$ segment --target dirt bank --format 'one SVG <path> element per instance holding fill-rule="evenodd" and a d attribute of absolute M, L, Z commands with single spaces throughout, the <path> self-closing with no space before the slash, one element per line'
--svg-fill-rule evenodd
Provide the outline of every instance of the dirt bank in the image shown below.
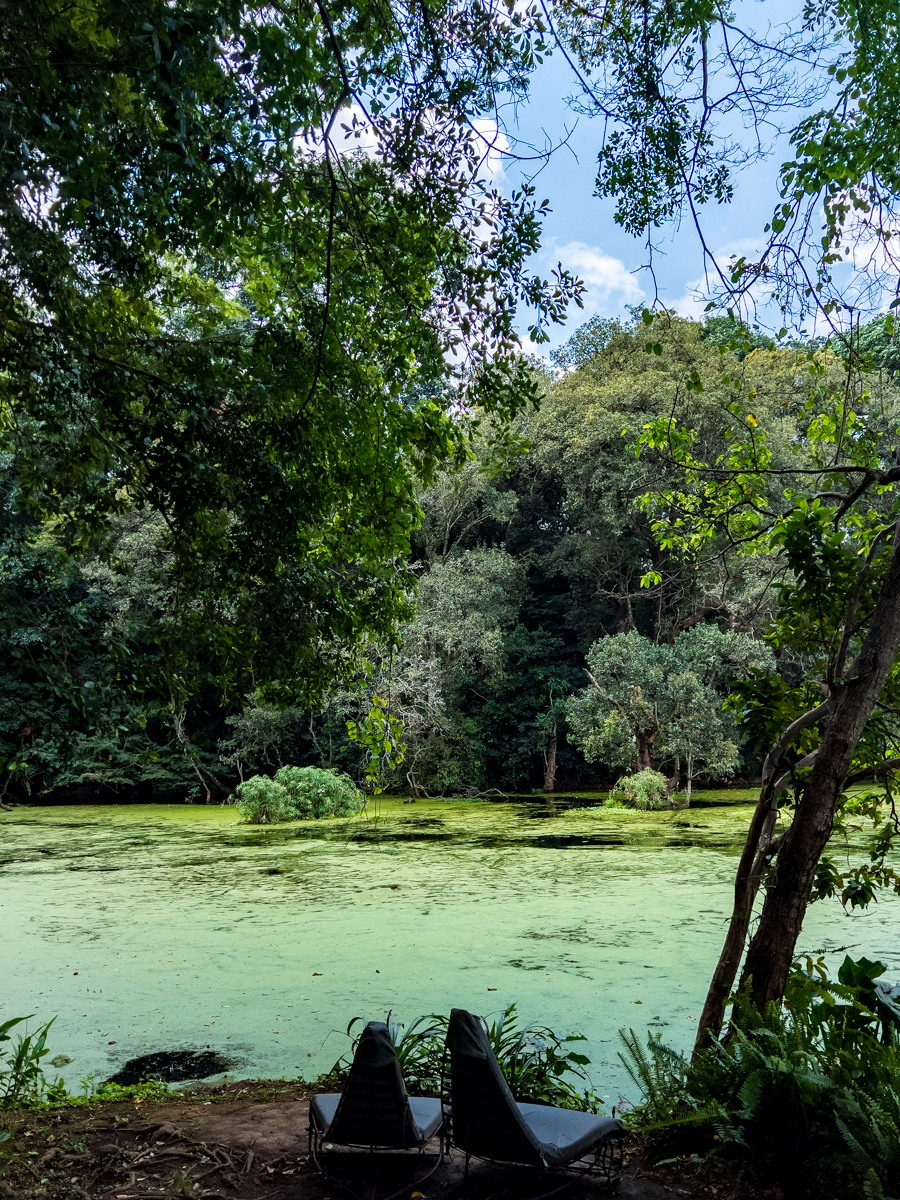
<path fill-rule="evenodd" d="M 0 1191 L 7 1200 L 335 1200 L 344 1193 L 319 1175 L 308 1160 L 307 1127 L 310 1090 L 283 1083 L 242 1082 L 161 1101 L 118 1102 L 37 1112 L 0 1112 L 0 1126 L 12 1136 L 0 1145 Z M 781 1200 L 778 1192 L 754 1193 L 722 1178 L 688 1170 L 682 1164 L 654 1169 L 638 1143 L 633 1140 L 627 1147 L 625 1173 L 615 1194 L 625 1200 L 664 1200 L 692 1196 L 712 1200 L 748 1200 L 757 1195 Z M 532 1171 L 479 1165 L 470 1174 L 469 1200 L 526 1200 L 547 1190 L 550 1180 Z M 422 1200 L 455 1200 L 464 1196 L 461 1154 L 455 1152 L 421 1188 Z M 406 1198 L 420 1190 L 415 1183 L 424 1172 L 414 1157 L 392 1155 L 381 1160 L 381 1192 L 403 1186 Z M 594 1181 L 578 1180 L 562 1194 L 567 1198 L 608 1196 L 611 1190 Z M 349 1161 L 345 1154 L 339 1160 L 344 1172 Z"/>

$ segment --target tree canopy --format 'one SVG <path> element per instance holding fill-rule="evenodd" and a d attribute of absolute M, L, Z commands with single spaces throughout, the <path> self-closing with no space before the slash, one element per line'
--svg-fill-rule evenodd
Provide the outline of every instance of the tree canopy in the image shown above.
<path fill-rule="evenodd" d="M 575 741 L 581 744 L 589 761 L 601 761 L 627 772 L 667 766 L 672 770 L 672 786 L 680 787 L 682 763 L 686 772 L 689 799 L 692 779 L 702 773 L 722 780 L 733 774 L 738 764 L 740 733 L 731 715 L 722 711 L 729 689 L 753 673 L 774 667 L 771 652 L 751 634 L 720 630 L 715 625 L 699 624 L 680 633 L 671 644 L 655 642 L 634 632 L 603 637 L 589 649 L 586 671 L 590 684 L 569 702 L 569 719 Z"/>
<path fill-rule="evenodd" d="M 172 5 L 158 0 L 3 3 L 0 25 L 0 429 L 17 506 L 54 522 L 61 546 L 104 546 L 110 516 L 145 508 L 160 513 L 182 608 L 225 671 L 250 670 L 259 681 L 304 680 L 312 697 L 334 673 L 337 645 L 352 645 L 364 631 L 387 633 L 406 610 L 408 538 L 418 516 L 416 484 L 464 452 L 452 406 L 477 401 L 486 412 L 511 413 L 532 395 L 527 372 L 517 365 L 513 317 L 518 303 L 535 306 L 535 337 L 578 291 L 570 278 L 542 281 L 524 263 L 537 244 L 541 210 L 528 189 L 504 198 L 481 169 L 480 115 L 520 92 L 542 34 L 535 14 L 499 4 L 325 5 L 293 1 L 263 10 L 218 0 Z"/>
<path fill-rule="evenodd" d="M 490 787 L 528 791 L 549 776 L 563 789 L 611 783 L 625 764 L 586 758 L 569 699 L 585 693 L 590 658 L 626 635 L 660 659 L 689 644 L 696 659 L 663 672 L 678 681 L 681 708 L 664 717 L 679 738 L 682 783 L 694 774 L 717 778 L 709 750 L 733 743 L 740 754 L 720 770 L 748 777 L 760 769 L 759 746 L 772 732 L 742 725 L 752 699 L 738 688 L 734 714 L 720 711 L 725 689 L 746 675 L 742 666 L 712 680 L 699 653 L 704 639 L 750 639 L 766 680 L 764 713 L 777 723 L 814 691 L 815 652 L 784 637 L 767 649 L 761 638 L 778 611 L 778 587 L 791 581 L 782 551 L 745 555 L 720 524 L 711 524 L 706 539 L 684 546 L 641 498 L 683 484 L 685 475 L 664 444 L 633 452 L 645 426 L 674 409 L 712 461 L 726 453 L 737 428 L 726 373 L 741 383 L 776 462 L 788 464 L 809 458 L 800 435 L 812 384 L 834 399 L 841 397 L 842 360 L 825 350 L 726 347 L 720 326 L 660 317 L 650 331 L 639 315 L 629 323 L 588 324 L 563 354 L 580 365 L 554 376 L 534 368 L 542 402 L 506 425 L 483 415 L 468 423 L 471 454 L 461 469 L 445 468 L 415 494 L 423 518 L 398 569 L 418 581 L 417 593 L 403 593 L 410 616 L 397 634 L 371 634 L 363 646 L 368 672 L 354 659 L 341 663 L 343 679 L 312 701 L 302 679 L 273 697 L 261 694 L 252 659 L 220 656 L 218 641 L 207 637 L 200 608 L 184 603 L 164 518 L 149 507 L 114 516 L 105 552 L 62 553 L 56 520 L 34 521 L 8 498 L 3 604 L 4 761 L 23 764 L 18 786 L 61 793 L 225 797 L 240 777 L 292 763 L 336 767 L 363 781 L 365 751 L 348 737 L 346 721 L 362 724 L 377 695 L 401 725 L 407 758 L 380 781 L 388 788 L 464 796 Z M 889 374 L 869 374 L 872 401 L 889 426 L 899 393 Z M 678 731 L 679 712 L 702 701 L 714 739 L 705 749 L 696 744 L 697 722 Z M 780 494 L 769 478 L 767 495 L 774 506 Z M 675 776 L 675 757 L 664 757 L 665 771 Z"/>

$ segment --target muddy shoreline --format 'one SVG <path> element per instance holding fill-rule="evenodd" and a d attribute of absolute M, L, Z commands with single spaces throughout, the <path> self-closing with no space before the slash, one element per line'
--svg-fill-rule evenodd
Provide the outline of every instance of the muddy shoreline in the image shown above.
<path fill-rule="evenodd" d="M 0 1128 L 11 1136 L 0 1144 L 0 1194 L 7 1200 L 335 1200 L 344 1193 L 317 1173 L 308 1157 L 307 1132 L 309 1102 L 316 1089 L 300 1083 L 246 1080 L 208 1088 L 199 1087 L 161 1100 L 140 1099 L 37 1110 L 0 1111 Z M 676 1164 L 655 1168 L 650 1148 L 634 1137 L 627 1138 L 624 1174 L 616 1189 L 595 1181 L 577 1180 L 562 1194 L 586 1200 L 614 1195 L 626 1200 L 668 1200 L 676 1196 L 721 1200 L 781 1199 L 777 1190 L 759 1190 L 735 1180 L 723 1167 Z M 470 1171 L 469 1200 L 528 1200 L 555 1186 L 544 1175 L 526 1168 L 501 1168 L 481 1163 Z M 463 1200 L 463 1155 L 454 1150 L 419 1192 L 423 1200 Z M 383 1155 L 379 1178 L 383 1188 L 402 1187 L 405 1198 L 413 1196 L 424 1170 L 415 1155 Z M 351 1162 L 345 1152 L 335 1165 L 348 1181 L 366 1183 L 368 1164 Z M 428 1150 L 437 1152 L 437 1141 Z"/>

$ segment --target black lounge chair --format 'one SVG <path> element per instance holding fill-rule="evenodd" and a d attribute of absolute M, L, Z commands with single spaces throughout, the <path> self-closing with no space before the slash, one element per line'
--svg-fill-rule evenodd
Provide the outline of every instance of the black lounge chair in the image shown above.
<path fill-rule="evenodd" d="M 416 1149 L 421 1153 L 436 1135 L 440 1136 L 438 1159 L 433 1167 L 413 1185 L 408 1183 L 382 1200 L 389 1200 L 420 1185 L 431 1175 L 443 1159 L 444 1149 L 442 1108 L 440 1099 L 407 1095 L 390 1032 L 383 1022 L 369 1022 L 360 1036 L 344 1093 L 315 1095 L 310 1105 L 309 1151 L 315 1165 L 328 1179 L 356 1195 L 350 1186 L 325 1169 L 320 1161 L 322 1150 L 337 1145 L 369 1150 L 373 1157 L 376 1152 Z M 377 1163 L 376 1159 L 373 1173 L 377 1181 Z M 374 1195 L 376 1185 L 373 1181 L 370 1191 Z"/>
<path fill-rule="evenodd" d="M 442 1087 L 448 1142 L 465 1153 L 466 1182 L 470 1156 L 496 1163 L 526 1165 L 545 1170 L 561 1169 L 598 1176 L 613 1184 L 619 1177 L 622 1166 L 622 1122 L 581 1112 L 515 1100 L 493 1052 L 481 1019 L 464 1010 L 452 1009 L 447 1035 L 450 1083 L 449 1096 Z M 572 1177 L 555 1192 L 575 1181 Z"/>

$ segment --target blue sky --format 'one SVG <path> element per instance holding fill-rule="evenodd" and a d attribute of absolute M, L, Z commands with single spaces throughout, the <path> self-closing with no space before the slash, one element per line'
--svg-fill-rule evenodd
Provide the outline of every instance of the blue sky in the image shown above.
<path fill-rule="evenodd" d="M 557 143 L 574 126 L 568 145 L 558 149 L 535 180 L 538 199 L 549 198 L 552 211 L 544 225 L 543 249 L 532 265 L 545 276 L 560 261 L 588 284 L 583 311 L 573 308 L 566 325 L 551 328 L 551 343 L 540 348 L 542 353 L 565 342 L 578 325 L 594 314 L 613 316 L 624 314 L 626 306 L 651 300 L 654 282 L 641 267 L 646 260 L 646 247 L 613 222 L 613 201 L 592 196 L 597 152 L 602 134 L 602 122 L 574 114 L 563 99 L 575 89 L 570 69 L 558 52 L 545 62 L 533 77 L 530 101 L 516 115 L 521 139 L 543 147 L 548 137 Z M 768 160 L 745 168 L 736 180 L 735 198 L 730 205 L 708 205 L 703 212 L 704 234 L 710 246 L 725 262 L 731 253 L 751 253 L 762 244 L 764 229 L 777 199 L 776 173 L 788 147 L 784 138 Z M 705 304 L 695 299 L 695 286 L 702 280 L 703 264 L 699 241 L 693 227 L 686 221 L 682 227 L 659 231 L 661 252 L 655 262 L 661 302 L 686 316 L 701 316 Z M 523 168 L 507 161 L 502 185 L 512 188 L 521 180 Z"/>

